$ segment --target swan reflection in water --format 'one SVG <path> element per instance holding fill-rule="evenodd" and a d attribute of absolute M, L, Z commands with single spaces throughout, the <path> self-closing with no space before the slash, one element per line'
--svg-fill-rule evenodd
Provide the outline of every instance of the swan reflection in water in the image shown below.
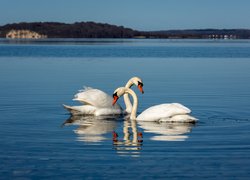
<path fill-rule="evenodd" d="M 196 124 L 190 123 L 177 123 L 157 122 L 147 122 L 139 121 L 141 122 L 137 122 L 139 127 L 143 129 L 144 131 L 144 133 L 150 133 L 154 134 L 148 139 L 155 141 L 184 141 L 188 138 L 188 134 L 186 133 L 190 133 L 192 128 Z"/>
<path fill-rule="evenodd" d="M 123 155 L 127 154 L 134 155 L 139 155 L 143 145 L 143 132 L 147 139 L 154 141 L 185 141 L 188 137 L 188 133 L 190 133 L 194 124 L 190 123 L 184 123 L 152 122 L 148 122 L 132 120 L 126 118 L 122 123 L 123 123 L 122 131 L 119 131 L 117 125 L 122 122 L 116 120 L 120 118 L 120 116 L 98 116 L 100 117 L 92 116 L 72 116 L 64 122 L 62 126 L 73 125 L 79 126 L 73 131 L 77 134 L 77 141 L 90 142 L 95 143 L 99 143 L 106 140 L 111 140 L 113 141 L 113 147 L 119 154 Z M 113 138 L 111 139 L 109 136 L 113 134 Z"/>
<path fill-rule="evenodd" d="M 149 138 L 149 140 L 156 141 L 185 141 L 188 137 L 188 133 L 190 133 L 192 128 L 195 125 L 192 123 L 185 123 L 155 122 L 148 122 L 132 120 L 125 119 L 123 125 L 123 132 L 118 133 L 114 131 L 113 134 L 113 147 L 117 152 L 120 155 L 127 156 L 127 155 L 135 157 L 139 157 L 140 156 L 143 145 L 143 136 L 147 137 L 145 141 Z"/>
<path fill-rule="evenodd" d="M 100 117 L 92 116 L 78 116 L 74 115 L 76 116 L 72 116 L 64 122 L 62 126 L 73 125 L 77 125 L 78 127 L 74 130 L 73 131 L 78 135 L 77 140 L 78 141 L 89 142 L 96 143 L 100 142 L 109 139 L 105 137 L 105 134 L 113 132 L 117 125 L 117 121 L 115 119 L 119 117 L 115 116 L 98 116 Z"/>
<path fill-rule="evenodd" d="M 138 132 L 137 127 L 136 121 L 127 119 L 128 120 L 124 120 L 123 127 L 123 132 L 118 134 L 118 133 L 114 131 L 113 134 L 113 147 L 117 152 L 118 154 L 123 155 L 130 155 L 135 157 L 139 157 L 140 153 L 141 148 L 142 150 L 143 140 L 143 136 L 142 132 Z"/>

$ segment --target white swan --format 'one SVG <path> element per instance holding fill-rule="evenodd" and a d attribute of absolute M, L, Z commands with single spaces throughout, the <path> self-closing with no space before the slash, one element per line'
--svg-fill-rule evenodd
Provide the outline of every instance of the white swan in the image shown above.
<path fill-rule="evenodd" d="M 84 105 L 76 106 L 71 106 L 63 105 L 65 109 L 67 109 L 71 114 L 76 115 L 85 115 L 83 114 L 89 115 L 93 115 L 98 116 L 114 114 L 131 113 L 132 107 L 131 103 L 128 96 L 124 96 L 124 100 L 126 107 L 126 109 L 124 113 L 119 103 L 113 106 L 112 105 L 113 98 L 106 93 L 98 89 L 94 89 L 88 87 L 76 94 L 73 100 L 78 101 L 82 103 L 84 103 Z M 129 88 L 133 85 L 136 85 L 141 92 L 144 93 L 143 88 L 143 83 L 140 77 L 133 77 L 127 82 L 126 87 Z"/>
<path fill-rule="evenodd" d="M 113 106 L 117 102 L 118 98 L 126 93 L 130 94 L 133 98 L 133 104 L 132 111 L 130 117 L 130 119 L 134 120 L 143 121 L 147 121 L 176 122 L 194 122 L 198 119 L 188 114 L 192 112 L 191 111 L 190 109 L 178 103 L 172 103 L 156 105 L 149 108 L 144 111 L 139 115 L 136 117 L 137 110 L 138 104 L 138 100 L 137 96 L 134 91 L 128 88 L 124 87 L 120 87 L 114 91 L 113 98 Z"/>

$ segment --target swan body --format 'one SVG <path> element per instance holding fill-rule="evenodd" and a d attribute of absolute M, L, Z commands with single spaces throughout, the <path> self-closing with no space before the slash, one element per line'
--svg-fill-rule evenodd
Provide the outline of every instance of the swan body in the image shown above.
<path fill-rule="evenodd" d="M 191 113 L 191 111 L 190 109 L 186 107 L 181 104 L 177 103 L 169 103 L 165 104 L 162 104 L 153 106 L 145 110 L 139 115 L 138 115 L 136 119 L 138 120 L 151 121 L 159 120 L 160 121 L 182 121 L 188 118 L 189 120 L 189 118 L 193 120 L 190 115 L 187 114 Z"/>
<path fill-rule="evenodd" d="M 128 96 L 123 98 L 126 106 L 126 110 L 124 112 L 119 104 L 117 104 L 113 106 L 112 105 L 113 98 L 111 96 L 104 92 L 98 89 L 96 89 L 89 87 L 85 87 L 85 88 L 75 95 L 73 100 L 84 104 L 85 105 L 75 106 L 71 106 L 63 105 L 65 109 L 67 109 L 71 114 L 76 115 L 91 115 L 98 116 L 116 114 L 130 113 L 132 108 L 132 106 Z M 127 82 L 126 87 L 130 88 L 133 85 L 137 85 L 140 91 L 143 93 L 143 89 L 142 88 L 143 84 L 141 79 L 137 77 L 133 77 Z"/>
<path fill-rule="evenodd" d="M 194 122 L 198 120 L 194 117 L 190 115 L 191 111 L 190 109 L 181 104 L 177 103 L 172 103 L 156 105 L 149 108 L 144 111 L 139 115 L 136 117 L 137 110 L 138 104 L 138 100 L 137 96 L 134 91 L 125 87 L 121 87 L 117 89 L 116 89 L 113 96 L 114 97 L 113 104 L 115 104 L 118 98 L 126 93 L 130 94 L 133 98 L 134 101 L 131 114 L 129 119 L 140 121 L 150 121 L 171 122 Z"/>
<path fill-rule="evenodd" d="M 97 107 L 89 105 L 75 106 L 71 106 L 63 105 L 65 109 L 66 109 L 73 115 L 89 115 L 100 116 L 113 115 L 122 114 L 123 112 L 121 108 L 112 108 L 106 107 L 100 108 L 102 107 Z"/>

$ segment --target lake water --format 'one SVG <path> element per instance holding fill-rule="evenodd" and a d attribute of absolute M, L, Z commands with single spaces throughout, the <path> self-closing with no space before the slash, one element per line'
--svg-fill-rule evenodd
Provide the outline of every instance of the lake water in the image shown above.
<path fill-rule="evenodd" d="M 0 111 L 1 115 L 0 134 L 0 179 L 153 179 L 158 178 L 169 179 L 250 179 L 250 40 L 176 40 L 84 39 L 25 41 L 15 41 L 0 39 Z M 192 124 L 151 123 L 135 122 L 119 117 L 100 119 L 92 117 L 71 117 L 61 104 L 78 105 L 72 99 L 75 93 L 84 86 L 88 86 L 100 89 L 111 95 L 116 88 L 124 85 L 131 76 L 138 76 L 143 79 L 145 92 L 143 95 L 134 87 L 139 99 L 139 113 L 150 106 L 162 103 L 179 102 L 190 108 L 194 117 L 199 119 L 198 123 Z M 124 107 L 122 98 L 119 102 Z M 119 137 L 113 136 L 114 131 Z"/>

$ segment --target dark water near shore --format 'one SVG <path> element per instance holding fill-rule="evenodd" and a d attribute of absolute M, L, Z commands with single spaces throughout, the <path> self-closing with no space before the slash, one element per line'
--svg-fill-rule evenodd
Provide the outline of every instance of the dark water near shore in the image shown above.
<path fill-rule="evenodd" d="M 250 179 L 250 41 L 246 40 L 126 40 L 115 39 L 97 40 L 84 39 L 76 40 L 11 41 L 2 39 L 0 43 L 0 111 L 1 115 L 0 134 L 0 179 L 128 179 L 151 179 L 155 178 L 174 179 Z M 77 105 L 72 100 L 74 94 L 84 86 L 88 86 L 101 89 L 111 95 L 117 87 L 125 85 L 128 79 L 135 75 L 143 78 L 145 94 L 139 94 L 137 88 L 132 88 L 138 93 L 139 101 L 139 113 L 151 105 L 169 102 L 179 102 L 192 109 L 193 115 L 200 120 L 195 124 L 141 123 L 132 122 L 121 117 L 112 117 L 101 119 L 90 117 L 72 117 L 63 109 L 62 104 Z M 117 138 L 112 137 L 114 131 L 118 134 Z M 118 102 L 123 106 L 122 99 Z"/>

